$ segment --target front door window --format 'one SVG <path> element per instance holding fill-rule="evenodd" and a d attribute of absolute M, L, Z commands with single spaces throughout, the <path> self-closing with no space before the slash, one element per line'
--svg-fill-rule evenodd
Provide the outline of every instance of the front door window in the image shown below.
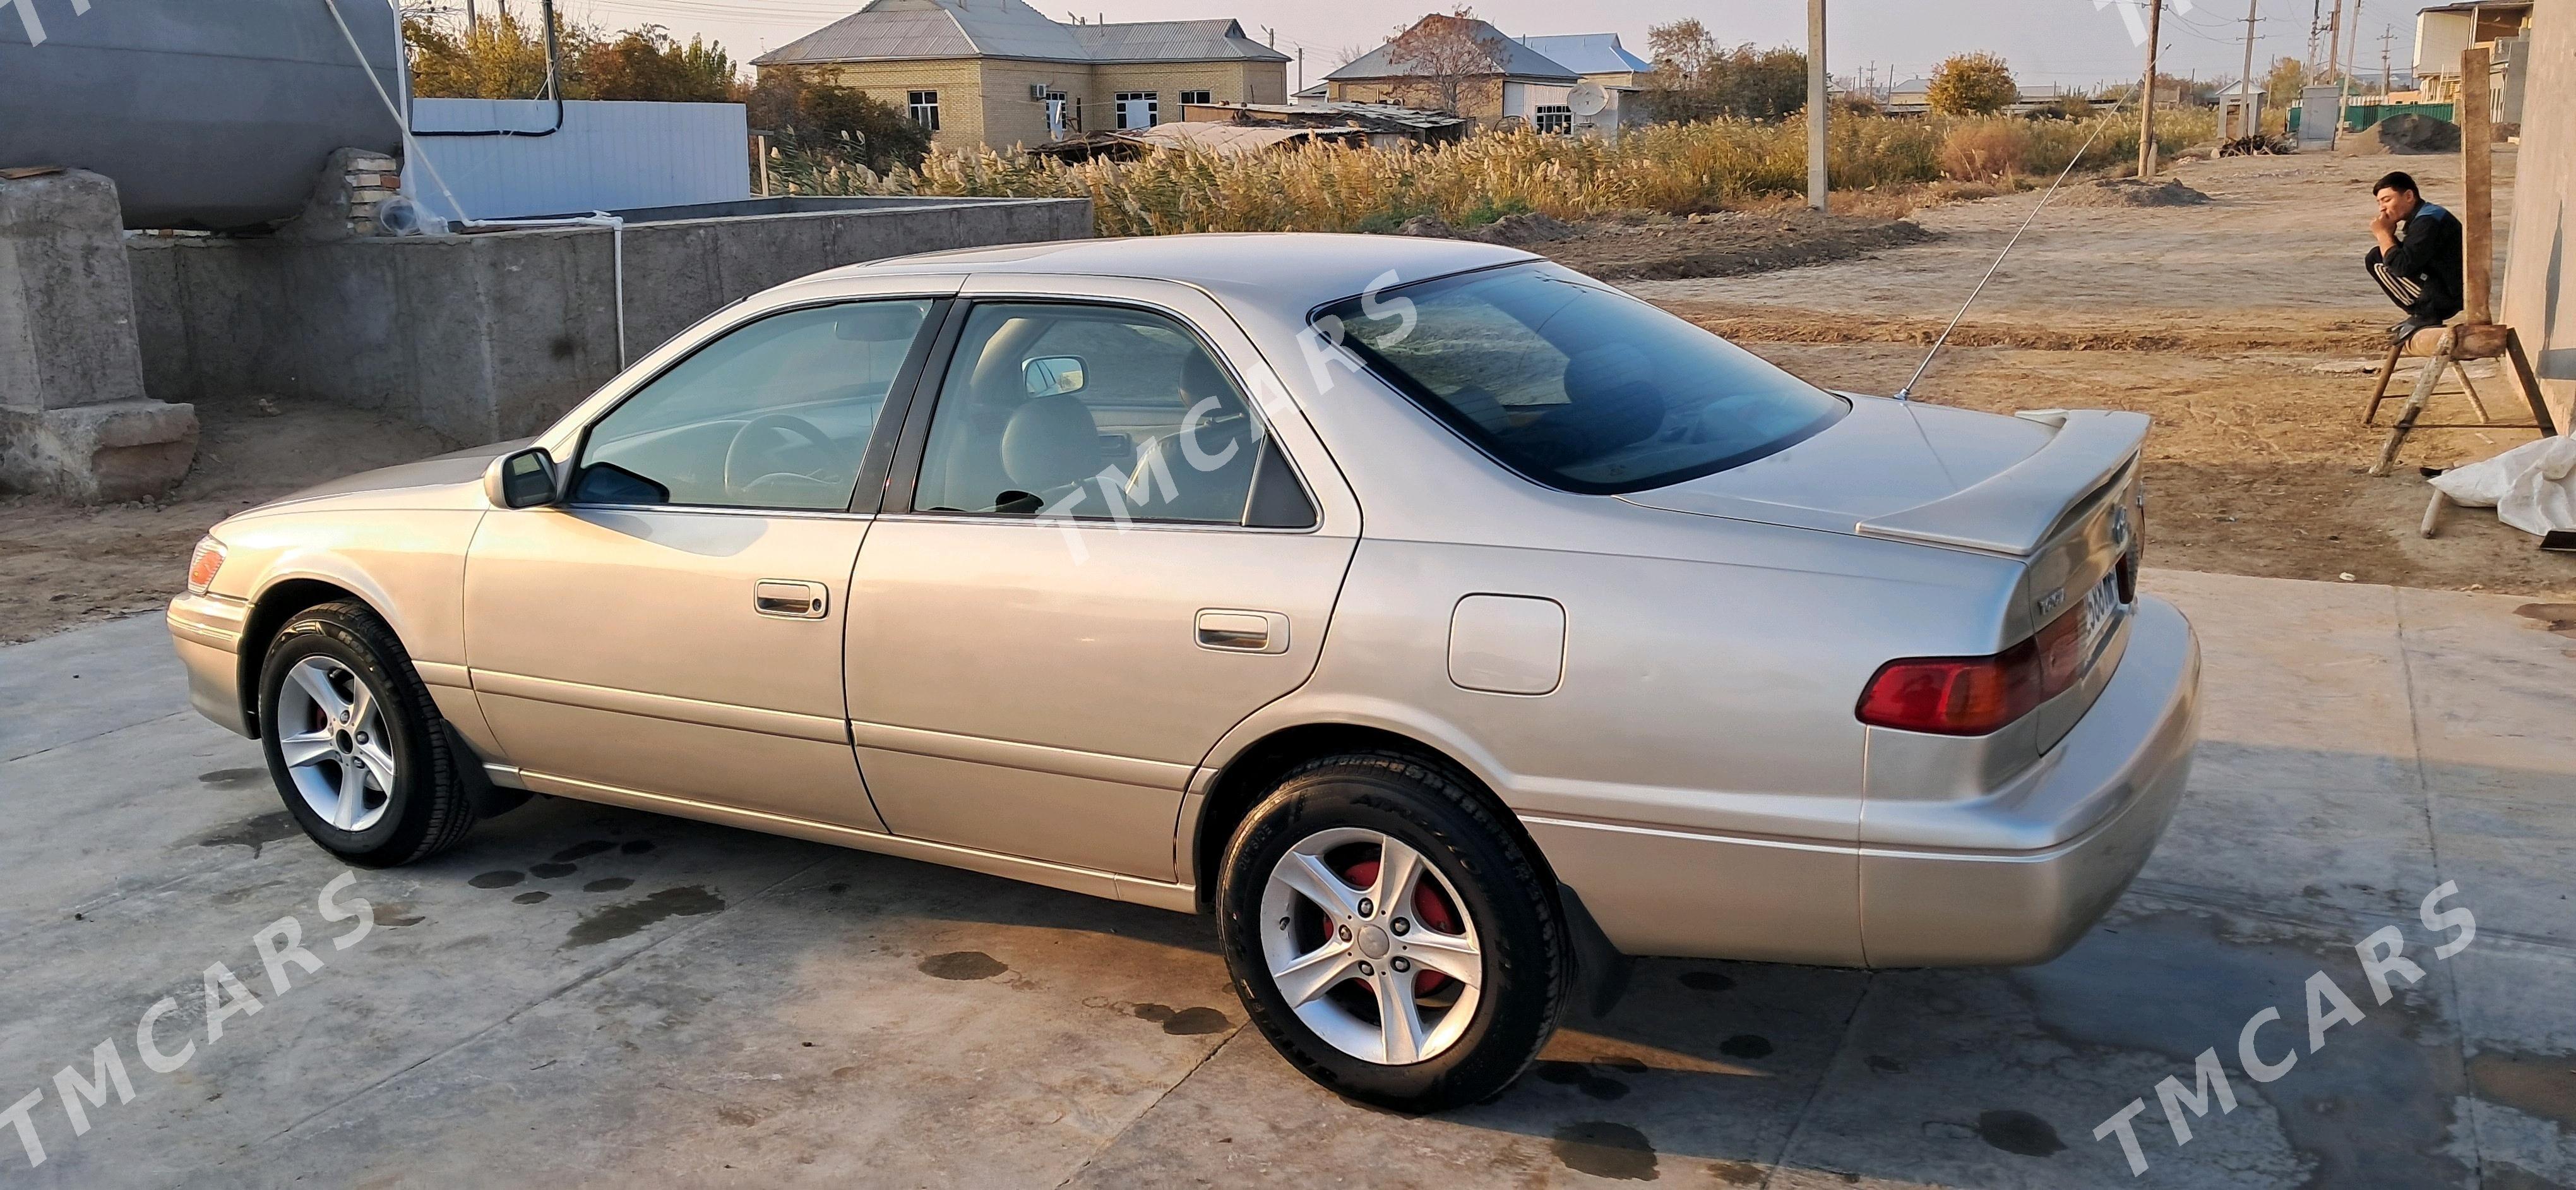
<path fill-rule="evenodd" d="M 709 343 L 641 388 L 590 429 L 581 452 L 572 498 L 575 502 L 789 509 L 842 509 L 851 503 L 858 470 L 884 401 L 922 330 L 932 303 L 926 299 L 848 303 L 791 311 L 760 319 Z"/>

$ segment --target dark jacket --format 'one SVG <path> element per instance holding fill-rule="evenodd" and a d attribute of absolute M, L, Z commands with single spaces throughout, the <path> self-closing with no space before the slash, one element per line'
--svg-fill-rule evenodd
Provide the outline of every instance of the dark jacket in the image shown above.
<path fill-rule="evenodd" d="M 2368 256 L 2372 264 L 2385 263 L 2392 273 L 2421 285 L 2424 297 L 2406 309 L 2410 315 L 2434 321 L 2447 320 L 2463 309 L 2463 229 L 2459 221 L 2444 208 L 2425 201 L 2400 229 L 2398 247 L 2384 254 L 2375 246 Z"/>

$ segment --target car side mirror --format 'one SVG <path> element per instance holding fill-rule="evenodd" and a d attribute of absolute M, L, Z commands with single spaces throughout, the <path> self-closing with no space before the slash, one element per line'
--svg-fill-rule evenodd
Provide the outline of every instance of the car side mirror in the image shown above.
<path fill-rule="evenodd" d="M 1031 358 L 1024 363 L 1023 370 L 1027 395 L 1032 398 L 1071 394 L 1081 391 L 1086 385 L 1086 363 L 1081 357 L 1069 355 Z"/>
<path fill-rule="evenodd" d="M 514 509 L 548 505 L 557 502 L 559 489 L 557 470 L 549 453 L 542 448 L 530 448 L 497 459 L 486 472 L 485 481 L 487 499 L 496 507 Z"/>

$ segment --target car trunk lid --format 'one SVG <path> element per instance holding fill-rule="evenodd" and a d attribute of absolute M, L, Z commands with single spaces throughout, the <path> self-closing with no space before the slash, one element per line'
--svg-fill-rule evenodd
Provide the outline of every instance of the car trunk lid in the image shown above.
<path fill-rule="evenodd" d="M 1624 495 L 1628 502 L 1671 511 L 1803 527 L 2031 558 L 2072 528 L 2137 457 L 2149 420 L 2142 414 L 2102 411 L 2050 411 L 2009 418 L 1943 407 L 1915 406 L 1880 398 L 1854 397 L 1851 415 L 1822 433 L 1756 462 L 1678 484 Z"/>
<path fill-rule="evenodd" d="M 2022 562 L 2021 588 L 2003 629 L 2003 646 L 2026 639 L 2062 616 L 2077 616 L 2079 667 L 2071 685 L 2037 710 L 2037 744 L 2043 752 L 2072 728 L 2117 666 L 2135 593 L 2141 516 L 2138 459 L 2149 420 L 2142 414 L 2106 411 L 2046 411 L 2008 417 L 1855 396 L 1853 411 L 1843 422 L 1793 447 L 1743 467 L 1623 498 L 1637 504 L 1673 511 L 1816 529 L 2007 557 Z"/>

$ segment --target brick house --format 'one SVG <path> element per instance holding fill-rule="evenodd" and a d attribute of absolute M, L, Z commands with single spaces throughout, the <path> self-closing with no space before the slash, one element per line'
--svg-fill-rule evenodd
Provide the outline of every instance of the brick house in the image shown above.
<path fill-rule="evenodd" d="M 1614 33 L 1512 38 L 1485 21 L 1434 13 L 1406 33 L 1425 33 L 1452 45 L 1444 71 L 1458 78 L 1460 115 L 1488 128 L 1520 123 L 1542 132 L 1573 133 L 1619 128 L 1628 117 L 1626 100 L 1641 86 L 1652 65 L 1623 48 Z M 1442 107 L 1432 69 L 1419 61 L 1398 62 L 1392 41 L 1326 75 L 1322 98 L 1339 101 L 1394 103 L 1417 107 Z M 1569 102 L 1572 88 L 1587 81 L 1601 85 L 1609 105 L 1595 115 L 1577 115 Z M 1481 64 L 1462 60 L 1482 56 Z"/>
<path fill-rule="evenodd" d="M 1083 24 L 1055 22 L 1018 0 L 873 0 L 858 12 L 753 60 L 755 70 L 805 69 L 901 106 L 932 130 L 934 145 L 957 148 L 1031 146 L 1083 130 L 1144 127 L 1176 119 L 1184 103 L 1281 103 L 1286 101 L 1286 56 L 1249 38 L 1235 19 Z"/>

